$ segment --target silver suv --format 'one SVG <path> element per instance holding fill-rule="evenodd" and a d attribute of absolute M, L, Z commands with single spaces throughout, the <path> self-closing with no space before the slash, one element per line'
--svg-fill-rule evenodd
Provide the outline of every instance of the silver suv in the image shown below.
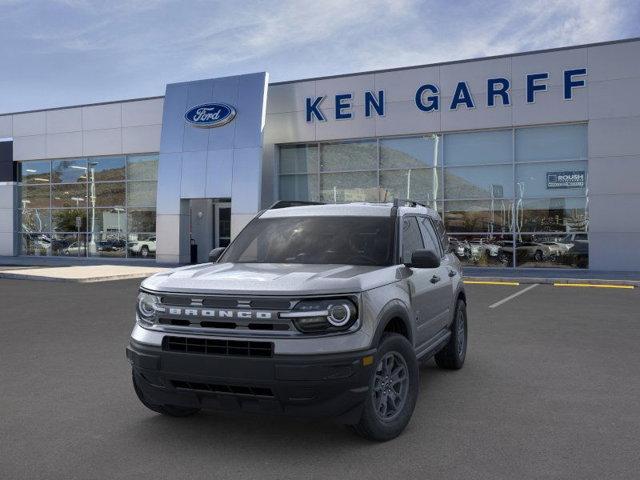
<path fill-rule="evenodd" d="M 392 204 L 357 203 L 328 205 L 281 201 L 256 216 L 227 248 L 211 251 L 211 263 L 184 267 L 155 275 L 142 282 L 137 303 L 136 322 L 126 354 L 133 368 L 133 384 L 140 401 L 151 410 L 171 416 L 189 416 L 203 409 L 236 409 L 253 412 L 332 417 L 353 426 L 356 432 L 367 438 L 382 441 L 399 436 L 411 418 L 419 390 L 419 361 L 434 357 L 438 367 L 459 370 L 465 361 L 467 338 L 466 300 L 458 258 L 450 252 L 443 224 L 437 212 L 414 202 L 397 200 Z"/>

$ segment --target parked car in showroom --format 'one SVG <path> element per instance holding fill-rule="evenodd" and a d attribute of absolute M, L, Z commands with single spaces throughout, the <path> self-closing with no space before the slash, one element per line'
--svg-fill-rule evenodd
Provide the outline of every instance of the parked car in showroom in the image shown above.
<path fill-rule="evenodd" d="M 517 261 L 522 262 L 530 261 L 541 262 L 552 258 L 552 251 L 549 246 L 539 242 L 516 242 L 516 257 Z M 503 264 L 511 265 L 513 260 L 513 244 L 509 241 L 501 243 L 499 258 Z"/>
<path fill-rule="evenodd" d="M 500 246 L 492 242 L 491 240 L 483 238 L 473 238 L 469 243 L 470 250 L 472 256 L 480 256 L 484 254 L 493 257 L 497 257 L 500 250 Z"/>
<path fill-rule="evenodd" d="M 128 249 L 131 255 L 138 255 L 144 258 L 156 253 L 156 238 L 157 237 L 153 236 L 143 240 L 139 239 L 135 241 L 130 241 Z"/>
<path fill-rule="evenodd" d="M 212 263 L 183 267 L 151 276 L 142 282 L 137 302 L 136 321 L 127 350 L 135 390 L 141 402 L 154 412 L 177 417 L 193 415 L 201 409 L 236 410 L 298 416 L 330 417 L 352 426 L 355 432 L 370 440 L 383 441 L 399 436 L 410 420 L 419 394 L 419 361 L 434 357 L 439 368 L 458 370 L 464 365 L 467 347 L 466 299 L 460 262 L 450 251 L 443 223 L 436 211 L 412 201 L 396 200 L 393 204 L 360 203 L 323 205 L 300 202 L 280 202 L 256 215 L 227 248 L 214 249 L 210 255 Z"/>

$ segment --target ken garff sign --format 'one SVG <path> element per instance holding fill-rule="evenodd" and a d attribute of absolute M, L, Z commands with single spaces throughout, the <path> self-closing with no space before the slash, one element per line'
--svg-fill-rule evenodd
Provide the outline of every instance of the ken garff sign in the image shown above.
<path fill-rule="evenodd" d="M 232 121 L 235 117 L 237 112 L 233 106 L 223 103 L 207 103 L 194 106 L 187 111 L 184 116 L 186 121 L 193 126 L 205 128 L 213 128 L 225 125 Z"/>
<path fill-rule="evenodd" d="M 455 111 L 461 108 L 472 109 L 482 103 L 489 107 L 493 107 L 499 105 L 508 106 L 512 104 L 511 79 L 503 77 L 486 78 L 485 89 L 486 94 L 475 97 L 466 81 L 459 81 L 453 90 L 442 93 L 452 99 L 441 107 L 441 89 L 436 83 L 423 83 L 417 87 L 414 97 L 415 107 L 422 112 L 436 112 L 444 108 Z M 325 96 L 306 97 L 306 122 L 327 121 L 324 108 L 333 110 L 335 120 L 353 119 L 353 93 L 336 93 L 331 105 L 324 105 Z M 528 73 L 514 88 L 523 89 L 526 93 L 526 104 L 535 104 L 536 97 L 548 91 L 548 83 L 550 76 L 549 72 Z M 586 86 L 587 68 L 575 68 L 562 71 L 563 83 L 563 100 L 573 100 L 574 89 Z M 380 90 L 376 92 L 368 91 L 364 92 L 364 117 L 385 116 L 385 90 Z"/>
<path fill-rule="evenodd" d="M 547 172 L 546 176 L 547 182 L 547 189 L 576 188 L 585 188 L 585 173 L 584 169 L 579 171 L 569 171 Z"/>

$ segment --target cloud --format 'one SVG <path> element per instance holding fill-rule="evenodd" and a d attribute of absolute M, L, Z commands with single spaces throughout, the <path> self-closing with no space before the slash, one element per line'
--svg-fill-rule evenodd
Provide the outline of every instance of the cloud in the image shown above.
<path fill-rule="evenodd" d="M 0 0 L 4 8 L 0 27 L 0 62 L 13 67 L 4 71 L 0 83 L 4 87 L 3 109 L 23 109 L 50 106 L 51 98 L 59 102 L 76 103 L 161 94 L 166 83 L 264 70 L 269 71 L 274 81 L 405 66 L 588 43 L 640 35 L 640 4 L 634 0 L 530 0 L 526 2 L 497 0 L 242 0 L 113 0 L 109 2 L 86 0 L 35 0 L 27 2 Z"/>

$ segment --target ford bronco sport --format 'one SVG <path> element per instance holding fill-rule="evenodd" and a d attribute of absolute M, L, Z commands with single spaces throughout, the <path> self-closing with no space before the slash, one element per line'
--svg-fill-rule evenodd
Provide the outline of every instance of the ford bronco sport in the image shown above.
<path fill-rule="evenodd" d="M 142 282 L 137 302 L 136 322 L 126 354 L 133 368 L 133 384 L 140 401 L 151 410 L 171 416 L 187 416 L 208 408 L 333 417 L 351 426 L 365 438 L 382 441 L 398 436 L 408 423 L 415 407 L 419 386 L 419 361 L 433 357 L 440 368 L 459 369 L 464 364 L 467 342 L 466 302 L 459 261 L 449 250 L 443 223 L 436 212 L 414 202 L 397 200 L 392 204 L 307 204 L 303 202 L 280 202 L 256 215 L 227 248 L 211 251 L 211 263 L 188 266 L 155 275 Z"/>

